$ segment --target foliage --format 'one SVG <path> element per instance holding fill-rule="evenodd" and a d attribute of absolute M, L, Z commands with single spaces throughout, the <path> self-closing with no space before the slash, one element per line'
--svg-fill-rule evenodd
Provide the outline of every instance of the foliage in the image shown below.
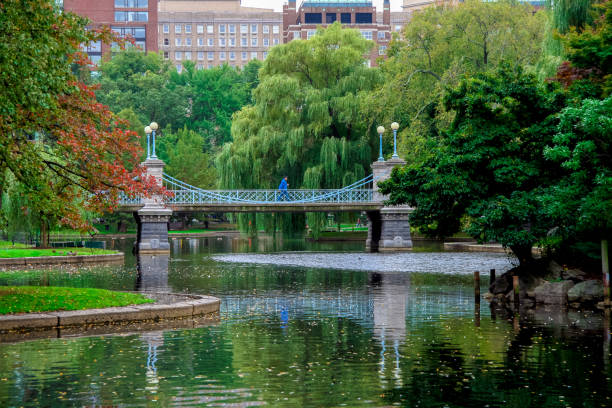
<path fill-rule="evenodd" d="M 88 63 L 79 51 L 80 44 L 98 40 L 111 41 L 110 31 L 85 30 L 88 21 L 72 14 L 62 12 L 50 1 L 27 1 L 6 0 L 0 6 L 0 78 L 2 82 L 0 97 L 0 166 L 1 181 L 0 190 L 4 191 L 7 172 L 11 174 L 28 204 L 28 209 L 40 219 L 43 238 L 51 223 L 57 220 L 64 225 L 83 230 L 90 228 L 82 210 L 97 212 L 113 209 L 120 191 L 134 195 L 153 188 L 153 181 L 144 177 L 143 171 L 137 164 L 140 153 L 136 135 L 126 129 L 126 123 L 118 118 L 96 100 L 92 88 L 81 82 L 73 73 L 73 64 L 84 65 Z"/>
<path fill-rule="evenodd" d="M 580 31 L 573 29 L 566 35 L 562 39 L 566 49 L 566 56 L 570 63 L 563 64 L 558 71 L 557 77 L 565 86 L 572 85 L 575 81 L 579 82 L 578 86 L 583 85 L 588 80 L 587 84 L 595 87 L 594 97 L 609 96 L 612 91 L 612 2 L 608 1 L 597 8 L 601 14 L 594 24 L 586 27 Z"/>
<path fill-rule="evenodd" d="M 184 126 L 188 109 L 188 101 L 185 87 L 177 86 L 170 79 L 170 73 L 174 70 L 170 61 L 164 61 L 160 55 L 152 52 L 146 54 L 134 48 L 130 48 L 122 52 L 118 52 L 113 58 L 103 62 L 100 66 L 100 75 L 98 80 L 100 88 L 97 92 L 97 96 L 101 103 L 108 105 L 111 111 L 118 113 L 125 109 L 130 109 L 135 113 L 139 121 L 146 124 L 155 121 L 163 125 L 171 124 L 175 129 Z"/>
<path fill-rule="evenodd" d="M 404 29 L 404 40 L 396 40 L 391 45 L 388 58 L 381 66 L 385 76 L 385 85 L 372 95 L 366 107 L 367 115 L 382 123 L 398 122 L 402 127 L 398 135 L 400 155 L 409 161 L 422 160 L 428 156 L 429 151 L 425 144 L 427 137 L 437 137 L 440 131 L 450 124 L 453 115 L 441 109 L 440 98 L 445 87 L 455 86 L 463 75 L 496 70 L 500 63 L 505 60 L 522 65 L 531 65 L 537 63 L 541 53 L 542 29 L 547 17 L 545 12 L 532 13 L 531 6 L 510 1 L 485 2 L 478 0 L 469 0 L 452 7 L 444 6 L 429 7 L 415 14 Z"/>
<path fill-rule="evenodd" d="M 546 211 L 556 221 L 560 229 L 557 233 L 566 239 L 574 237 L 576 233 L 588 233 L 590 239 L 597 238 L 606 239 L 612 230 L 612 96 L 604 100 L 595 100 L 589 99 L 582 101 L 580 105 L 568 107 L 560 113 L 558 129 L 551 143 L 544 151 L 544 156 L 552 162 L 559 164 L 564 171 L 562 176 L 550 191 L 545 201 Z"/>
<path fill-rule="evenodd" d="M 548 186 L 553 184 L 560 175 L 560 169 L 546 160 L 543 153 L 545 146 L 552 143 L 556 128 L 554 116 L 564 105 L 564 99 L 559 91 L 538 83 L 534 76 L 525 74 L 520 67 L 503 66 L 495 73 L 485 73 L 466 78 L 456 87 L 447 91 L 444 97 L 445 107 L 455 113 L 454 122 L 440 138 L 427 141 L 433 155 L 422 165 L 413 165 L 393 172 L 389 181 L 380 184 L 382 193 L 391 194 L 390 200 L 392 204 L 408 203 L 416 208 L 411 218 L 412 225 L 427 235 L 443 237 L 459 231 L 461 218 L 465 213 L 472 220 L 467 232 L 480 241 L 496 241 L 512 249 L 523 263 L 531 258 L 531 246 L 547 234 L 552 224 L 540 201 Z"/>
<path fill-rule="evenodd" d="M 6 314 L 64 310 L 76 310 L 123 306 L 147 303 L 154 302 L 140 294 L 116 292 L 102 289 L 88 289 L 78 288 L 25 286 L 13 287 L 0 287 L 0 315 Z"/>
<path fill-rule="evenodd" d="M 362 38 L 358 30 L 342 29 L 340 23 L 335 23 L 308 40 L 297 40 L 272 48 L 260 72 L 260 83 L 253 92 L 254 104 L 244 108 L 235 115 L 232 125 L 233 142 L 225 145 L 216 160 L 222 188 L 277 188 L 280 179 L 286 174 L 289 178 L 290 188 L 337 188 L 360 179 L 370 171 L 374 138 L 371 126 L 360 113 L 366 94 L 382 82 L 378 70 L 366 67 L 364 58 L 374 43 Z M 295 215 L 293 221 L 285 218 L 283 229 L 303 230 L 304 223 Z M 309 216 L 308 225 L 315 230 L 321 226 L 324 220 L 322 216 Z M 243 227 L 249 224 L 255 229 L 256 221 L 253 217 L 241 220 Z"/>
<path fill-rule="evenodd" d="M 163 159 L 166 164 L 165 171 L 180 180 L 189 184 L 204 188 L 214 188 L 217 182 L 216 177 L 216 173 L 211 155 L 209 152 L 204 151 L 204 141 L 202 136 L 194 131 L 183 128 L 174 133 L 164 133 L 164 137 L 159 139 L 160 150 L 159 157 Z"/>

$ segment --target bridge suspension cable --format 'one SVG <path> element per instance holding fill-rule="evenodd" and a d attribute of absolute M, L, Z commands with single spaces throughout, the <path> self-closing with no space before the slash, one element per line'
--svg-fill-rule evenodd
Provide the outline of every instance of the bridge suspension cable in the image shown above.
<path fill-rule="evenodd" d="M 309 190 L 303 189 L 289 190 L 285 193 L 278 190 L 206 190 L 193 186 L 164 173 L 162 179 L 168 189 L 175 196 L 168 199 L 167 203 L 231 203 L 264 204 L 284 202 L 299 203 L 332 202 L 371 202 L 373 197 L 373 189 L 363 187 L 374 181 L 373 174 L 340 189 L 315 189 Z"/>

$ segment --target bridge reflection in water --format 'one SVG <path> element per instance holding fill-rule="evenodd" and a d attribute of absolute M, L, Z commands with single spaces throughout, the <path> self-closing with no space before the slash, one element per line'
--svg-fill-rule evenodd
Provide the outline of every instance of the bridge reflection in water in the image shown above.
<path fill-rule="evenodd" d="M 388 378 L 387 371 L 390 369 L 396 381 L 401 381 L 399 366 L 401 356 L 399 350 L 407 335 L 407 315 L 412 320 L 429 320 L 432 316 L 459 313 L 470 305 L 473 295 L 470 291 L 458 292 L 458 297 L 450 298 L 433 294 L 428 296 L 422 293 L 417 297 L 411 295 L 410 274 L 403 272 L 367 272 L 367 282 L 361 287 L 313 290 L 300 290 L 281 288 L 266 290 L 264 295 L 255 294 L 235 295 L 214 294 L 222 298 L 221 311 L 221 320 L 247 319 L 265 316 L 277 316 L 280 326 L 284 329 L 294 320 L 309 320 L 326 317 L 350 320 L 373 332 L 373 337 L 380 343 L 379 370 L 381 378 Z M 142 291 L 155 291 L 172 292 L 179 291 L 169 286 L 169 255 L 139 255 L 138 260 L 138 277 L 135 289 Z M 199 240 L 189 240 L 189 248 L 195 250 Z M 149 344 L 155 344 L 156 339 L 147 339 Z"/>

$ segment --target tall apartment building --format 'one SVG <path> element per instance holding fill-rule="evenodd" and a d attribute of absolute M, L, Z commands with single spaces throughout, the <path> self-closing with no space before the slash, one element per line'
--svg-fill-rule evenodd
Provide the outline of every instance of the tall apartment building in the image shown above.
<path fill-rule="evenodd" d="M 92 21 L 90 27 L 95 28 L 106 25 L 122 36 L 130 36 L 134 38 L 137 45 L 145 51 L 157 51 L 158 47 L 157 32 L 157 12 L 158 0 L 63 0 L 63 9 L 88 18 Z M 96 42 L 85 47 L 92 62 L 98 63 L 102 56 L 113 46 Z"/>
<path fill-rule="evenodd" d="M 269 9 L 242 7 L 240 0 L 160 0 L 158 17 L 159 49 L 163 54 L 164 58 L 172 61 L 180 72 L 185 61 L 193 61 L 197 68 L 209 68 L 227 63 L 231 66 L 243 66 L 251 59 L 266 59 L 269 48 L 282 42 L 282 14 Z"/>
<path fill-rule="evenodd" d="M 295 39 L 308 39 L 315 35 L 318 27 L 325 27 L 338 21 L 344 26 L 359 30 L 364 38 L 374 41 L 378 45 L 371 52 L 369 60 L 371 65 L 376 65 L 376 59 L 380 56 L 384 56 L 391 38 L 391 31 L 395 28 L 401 28 L 399 23 L 392 27 L 391 20 L 390 0 L 384 0 L 382 18 L 377 18 L 377 12 L 371 1 L 363 0 L 304 0 L 299 8 L 297 8 L 296 0 L 289 0 L 283 7 L 283 42 L 288 42 Z M 404 13 L 398 18 L 403 18 Z"/>

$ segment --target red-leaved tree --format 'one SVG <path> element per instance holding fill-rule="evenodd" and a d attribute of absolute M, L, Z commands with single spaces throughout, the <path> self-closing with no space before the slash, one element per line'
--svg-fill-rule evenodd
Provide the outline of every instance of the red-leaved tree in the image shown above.
<path fill-rule="evenodd" d="M 133 196 L 144 194 L 161 193 L 152 178 L 147 178 L 139 162 L 142 153 L 137 134 L 128 130 L 128 124 L 117 117 L 105 106 L 97 102 L 92 88 L 81 81 L 76 73 L 90 63 L 80 49 L 81 45 L 94 41 L 117 41 L 109 29 L 87 30 L 88 20 L 62 11 L 52 1 L 30 0 L 3 0 L 0 4 L 0 193 L 4 191 L 9 179 L 20 184 L 20 190 L 27 198 L 28 206 L 22 210 L 37 214 L 40 218 L 43 246 L 47 243 L 49 225 L 57 223 L 84 231 L 93 229 L 86 218 L 87 213 L 102 213 L 115 209 L 120 192 Z"/>

